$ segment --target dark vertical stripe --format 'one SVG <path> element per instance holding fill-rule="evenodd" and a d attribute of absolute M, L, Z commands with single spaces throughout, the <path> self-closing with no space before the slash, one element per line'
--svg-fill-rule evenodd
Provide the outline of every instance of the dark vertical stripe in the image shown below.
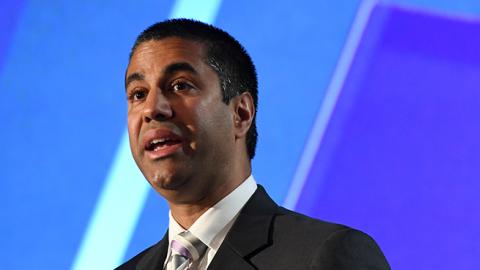
<path fill-rule="evenodd" d="M 24 1 L 20 0 L 2 0 L 0 3 L 0 66 L 0 72 L 1 72 L 7 56 L 10 43 L 16 28 L 18 19 L 20 15 L 24 5 Z"/>

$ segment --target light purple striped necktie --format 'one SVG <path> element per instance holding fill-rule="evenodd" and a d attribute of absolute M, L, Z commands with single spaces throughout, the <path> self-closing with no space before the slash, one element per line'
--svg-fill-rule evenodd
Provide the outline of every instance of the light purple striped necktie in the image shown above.
<path fill-rule="evenodd" d="M 172 262 L 173 269 L 177 270 L 181 270 L 188 269 L 189 263 L 196 261 L 202 257 L 208 247 L 198 239 L 192 234 L 188 231 L 184 231 L 174 237 L 170 244 L 172 252 Z"/>

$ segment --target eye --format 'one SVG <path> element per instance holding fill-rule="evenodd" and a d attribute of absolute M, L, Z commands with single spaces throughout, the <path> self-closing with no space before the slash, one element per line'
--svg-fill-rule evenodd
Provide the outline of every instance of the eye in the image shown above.
<path fill-rule="evenodd" d="M 147 95 L 147 91 L 144 89 L 137 89 L 132 91 L 131 91 L 128 96 L 128 99 L 132 101 L 136 101 L 143 100 L 146 96 Z"/>
<path fill-rule="evenodd" d="M 189 90 L 194 88 L 191 84 L 185 81 L 174 81 L 171 87 L 172 91 L 182 91 Z"/>

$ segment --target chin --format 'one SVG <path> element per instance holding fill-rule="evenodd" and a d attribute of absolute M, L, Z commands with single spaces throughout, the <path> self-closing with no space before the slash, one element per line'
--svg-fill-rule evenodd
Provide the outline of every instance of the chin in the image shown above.
<path fill-rule="evenodd" d="M 187 183 L 187 179 L 173 174 L 165 173 L 165 171 L 160 171 L 162 172 L 157 172 L 153 174 L 153 176 L 149 178 L 149 182 L 155 190 L 157 190 L 160 194 L 162 190 L 178 190 Z"/>

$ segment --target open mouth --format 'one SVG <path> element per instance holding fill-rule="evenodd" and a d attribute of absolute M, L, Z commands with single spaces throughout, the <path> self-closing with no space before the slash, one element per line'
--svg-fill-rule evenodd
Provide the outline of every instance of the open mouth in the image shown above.
<path fill-rule="evenodd" d="M 148 158 L 156 160 L 156 159 L 163 158 L 170 156 L 175 153 L 182 148 L 182 137 L 169 129 L 160 128 L 158 129 L 153 129 L 148 131 L 144 134 L 143 143 L 144 150 Z"/>
<path fill-rule="evenodd" d="M 173 138 L 157 138 L 152 140 L 146 144 L 145 150 L 150 151 L 157 151 L 161 150 L 170 146 L 176 145 L 181 143 L 181 140 Z"/>

